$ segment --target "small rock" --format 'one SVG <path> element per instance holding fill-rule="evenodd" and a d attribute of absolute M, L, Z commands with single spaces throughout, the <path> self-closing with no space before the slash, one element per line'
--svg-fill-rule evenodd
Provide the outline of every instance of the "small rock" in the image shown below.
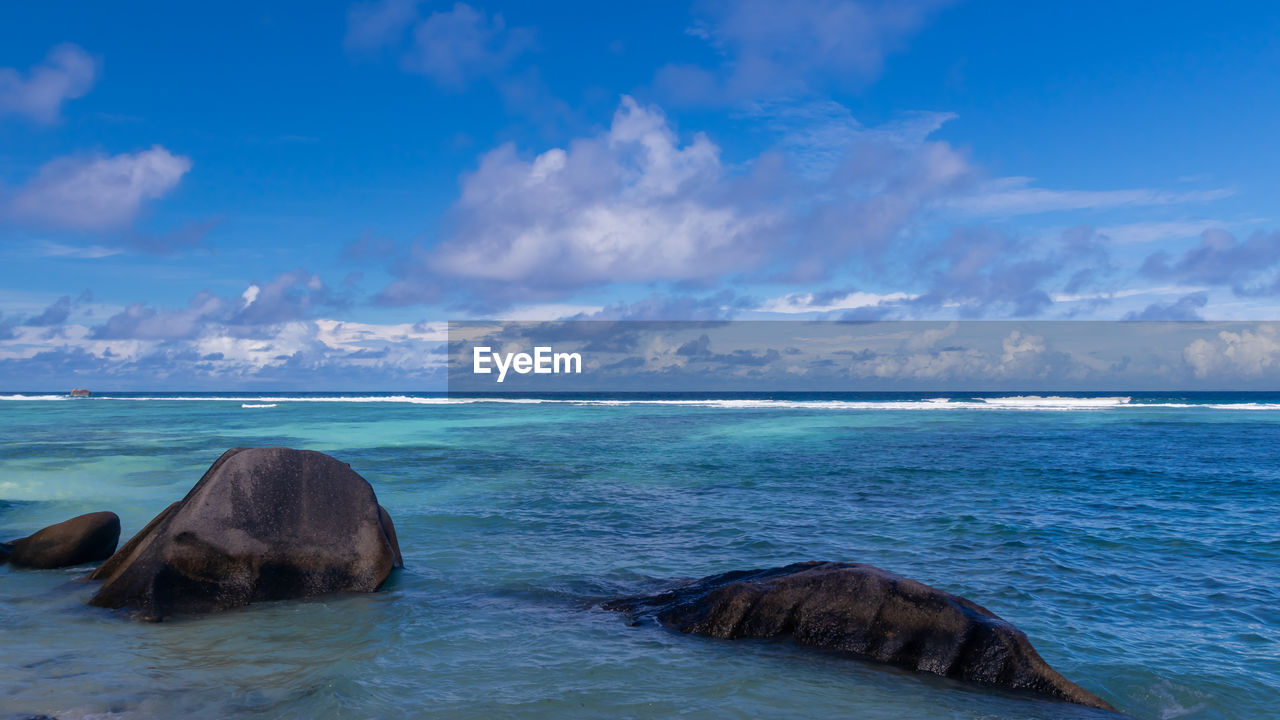
<path fill-rule="evenodd" d="M 28 537 L 12 541 L 9 545 L 8 561 L 16 567 L 47 569 L 73 566 L 101 561 L 109 558 L 116 548 L 120 533 L 120 522 L 118 516 L 111 512 L 96 512 L 79 516 L 45 528 Z"/>

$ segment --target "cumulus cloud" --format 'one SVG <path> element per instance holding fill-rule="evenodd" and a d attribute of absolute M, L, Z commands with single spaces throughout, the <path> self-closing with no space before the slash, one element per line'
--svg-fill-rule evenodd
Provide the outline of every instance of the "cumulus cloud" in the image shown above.
<path fill-rule="evenodd" d="M 1106 303 L 1118 272 L 1110 258 L 1111 239 L 1087 227 L 1023 238 L 956 215 L 956 199 L 974 197 L 982 173 L 963 152 L 932 136 L 952 115 L 917 112 L 876 127 L 863 126 L 845 107 L 833 102 L 756 102 L 741 112 L 772 135 L 777 143 L 756 156 L 734 161 L 723 159 L 721 147 L 704 133 L 681 134 L 660 108 L 623 97 L 609 128 L 531 156 L 508 143 L 481 156 L 478 168 L 462 177 L 462 190 L 433 245 L 419 244 L 405 251 L 380 242 L 380 252 L 393 251 L 395 280 L 378 295 L 379 302 L 392 305 L 447 302 L 472 312 L 491 313 L 519 303 L 560 301 L 588 288 L 621 284 L 669 284 L 677 294 L 701 291 L 725 280 L 811 286 L 836 278 L 873 286 L 884 296 L 869 304 L 853 296 L 846 308 L 799 308 L 799 295 L 776 306 L 781 312 L 844 311 L 852 319 L 945 312 L 973 318 L 997 311 L 1025 317 L 1047 311 L 1056 297 L 1094 297 L 1093 304 Z M 373 242 L 352 246 L 353 254 Z"/>
<path fill-rule="evenodd" d="M 1255 330 L 1222 331 L 1210 339 L 1201 338 L 1190 343 L 1184 351 L 1183 358 L 1198 378 L 1217 375 L 1255 377 L 1273 373 L 1280 365 L 1280 335 L 1275 324 L 1260 324 Z"/>
<path fill-rule="evenodd" d="M 386 325 L 345 322 L 325 317 L 330 312 L 344 312 L 348 304 L 314 275 L 301 269 L 247 285 L 241 294 L 226 297 L 207 292 L 196 293 L 184 307 L 172 308 L 133 303 L 94 326 L 75 321 L 75 307 L 92 299 L 87 292 L 76 298 L 60 297 L 42 313 L 28 320 L 0 317 L 0 378 L 19 378 L 54 387 L 76 378 L 137 388 L 138 378 L 145 378 L 147 388 L 186 387 L 203 382 L 225 389 L 254 383 L 276 388 L 295 387 L 309 389 L 322 382 L 331 387 L 383 387 L 432 382 L 443 377 L 444 325 L 427 323 Z"/>
<path fill-rule="evenodd" d="M 417 248 L 411 263 L 398 265 L 401 278 L 380 294 L 383 302 L 395 304 L 438 301 L 446 288 L 464 287 L 498 307 L 515 295 L 544 300 L 595 285 L 629 282 L 710 283 L 736 273 L 762 273 L 792 281 L 816 281 L 858 260 L 876 262 L 897 236 L 971 175 L 967 159 L 948 145 L 926 137 L 942 120 L 914 118 L 881 128 L 865 128 L 843 112 L 824 106 L 815 111 L 828 127 L 817 135 L 801 139 L 794 116 L 760 108 L 778 118 L 783 150 L 767 152 L 746 162 L 726 166 L 719 146 L 699 132 L 683 140 L 661 110 L 624 97 L 609 129 L 527 158 L 509 144 L 484 155 L 477 170 L 463 178 L 461 196 L 453 207 L 445 239 L 433 248 Z M 788 154 L 800 147 L 821 161 L 790 164 Z"/>
<path fill-rule="evenodd" d="M 654 84 L 678 101 L 704 103 L 735 103 L 752 99 L 801 94 L 829 87 L 858 88 L 879 76 L 886 56 L 899 49 L 943 2 L 932 0 L 909 0 L 904 2 L 836 0 L 710 0 L 696 6 L 697 20 L 690 33 L 706 40 L 723 58 L 722 66 L 712 69 L 687 65 L 669 65 L 660 71 Z"/>
<path fill-rule="evenodd" d="M 137 216 L 145 202 L 157 199 L 169 193 L 193 165 L 188 158 L 175 155 L 159 145 L 148 150 L 111 156 L 100 155 L 57 159 L 43 166 L 10 200 L 10 212 L 19 219 L 45 226 L 78 230 L 103 230 L 127 226 Z"/>
<path fill-rule="evenodd" d="M 1143 273 L 1153 278 L 1172 279 L 1184 282 L 1230 286 L 1237 295 L 1254 296 L 1280 294 L 1280 232 L 1257 232 L 1242 241 L 1224 230 L 1212 229 L 1201 234 L 1200 243 L 1175 259 L 1166 251 L 1159 251 L 1148 256 L 1142 267 Z"/>
<path fill-rule="evenodd" d="M 1013 330 L 1004 335 L 978 340 L 975 333 L 965 328 L 964 341 L 956 341 L 958 325 L 953 324 L 943 328 L 907 332 L 899 348 L 891 350 L 870 350 L 853 354 L 849 370 L 850 376 L 888 380 L 926 380 L 931 381 L 997 383 L 1007 380 L 1040 381 L 1051 379 L 1057 382 L 1083 379 L 1102 370 L 1108 371 L 1118 369 L 1109 363 L 1086 360 L 1055 348 L 1052 341 L 1041 334 L 1024 330 Z M 939 340 L 950 339 L 951 343 L 944 347 L 933 347 Z M 991 346 L 994 339 L 999 346 Z"/>
<path fill-rule="evenodd" d="M 29 383 L 35 387 L 57 387 L 72 381 L 98 388 L 139 389 L 139 378 L 145 378 L 145 389 L 185 389 L 203 384 L 226 389 L 261 387 L 276 390 L 290 389 L 396 387 L 408 390 L 443 387 L 445 331 L 442 325 L 372 325 L 317 318 L 261 327 L 252 337 L 238 335 L 214 324 L 188 338 L 161 337 L 125 338 L 96 337 L 92 329 L 81 325 L 67 325 L 55 339 L 42 329 L 18 327 L 5 336 L 6 323 L 0 323 L 0 381 Z"/>
<path fill-rule="evenodd" d="M 455 3 L 451 9 L 437 11 L 423 17 L 418 7 L 423 3 L 412 0 L 381 0 L 354 5 L 349 11 L 346 44 L 349 49 L 362 50 L 392 48 L 399 54 L 401 65 L 406 71 L 424 75 L 443 86 L 459 90 L 478 77 L 493 77 L 506 68 L 512 60 L 533 46 L 533 32 L 528 28 L 508 27 L 502 14 L 490 14 L 464 3 Z"/>
<path fill-rule="evenodd" d="M 97 73 L 97 65 L 93 58 L 76 44 L 64 43 L 51 49 L 42 63 L 32 67 L 25 75 L 14 68 L 0 68 L 0 116 L 10 114 L 24 116 L 35 122 L 47 124 L 58 120 L 64 102 L 84 96 L 93 86 Z"/>
<path fill-rule="evenodd" d="M 658 108 L 643 107 L 627 96 L 604 134 L 573 141 L 567 149 L 555 148 L 530 159 L 521 158 L 510 144 L 484 155 L 478 169 L 464 179 L 462 194 L 452 211 L 456 232 L 437 247 L 420 253 L 421 268 L 431 274 L 478 283 L 499 302 L 514 294 L 553 295 L 574 289 L 606 283 L 699 280 L 758 265 L 764 257 L 764 235 L 777 221 L 767 210 L 740 207 L 724 194 L 726 179 L 719 148 L 701 133 L 683 144 Z M 399 303 L 433 299 L 422 285 L 430 281 L 420 275 L 399 280 L 382 293 L 384 302 Z"/>

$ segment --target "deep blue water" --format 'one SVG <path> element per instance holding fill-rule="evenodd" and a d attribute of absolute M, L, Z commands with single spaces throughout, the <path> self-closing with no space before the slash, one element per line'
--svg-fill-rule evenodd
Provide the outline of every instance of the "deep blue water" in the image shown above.
<path fill-rule="evenodd" d="M 78 513 L 107 508 L 121 514 L 126 537 L 186 491 L 220 452 L 238 445 L 283 445 L 331 452 L 368 478 L 396 521 L 406 565 L 379 594 L 264 605 L 208 617 L 147 626 L 83 605 L 93 586 L 67 582 L 84 571 L 0 571 L 0 712 L 79 717 L 671 717 L 1050 718 L 1104 715 L 771 643 L 730 643 L 676 635 L 592 608 L 602 598 L 652 591 L 679 579 L 811 559 L 868 562 L 970 598 L 1023 628 L 1042 655 L 1063 674 L 1137 718 L 1261 718 L 1280 713 L 1280 394 L 1133 394 L 1130 400 L 1008 400 L 1000 394 L 795 396 L 596 398 L 554 402 L 470 402 L 364 393 L 346 397 L 245 395 L 0 400 L 0 538 L 18 537 Z"/>

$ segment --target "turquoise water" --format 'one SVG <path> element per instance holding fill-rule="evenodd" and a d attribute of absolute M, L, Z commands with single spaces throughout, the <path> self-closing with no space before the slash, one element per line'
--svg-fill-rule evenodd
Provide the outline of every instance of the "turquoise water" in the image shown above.
<path fill-rule="evenodd" d="M 368 478 L 395 519 L 407 565 L 377 594 L 264 605 L 204 618 L 146 626 L 84 605 L 94 587 L 72 582 L 81 572 L 0 569 L 0 714 L 45 713 L 63 718 L 634 717 L 1087 718 L 1105 714 L 993 692 L 775 643 L 730 643 L 677 635 L 593 608 L 603 598 L 653 591 L 676 579 L 810 559 L 868 562 L 973 599 L 1025 630 L 1046 661 L 1135 718 L 1262 718 L 1280 714 L 1280 396 L 1233 395 L 1119 399 L 928 402 L 923 396 L 714 400 L 703 402 L 450 402 L 437 398 L 385 398 L 362 402 L 307 398 L 0 400 L 0 538 L 17 537 L 84 511 L 115 510 L 129 535 L 186 491 L 220 452 L 236 445 L 282 445 L 331 452 Z"/>

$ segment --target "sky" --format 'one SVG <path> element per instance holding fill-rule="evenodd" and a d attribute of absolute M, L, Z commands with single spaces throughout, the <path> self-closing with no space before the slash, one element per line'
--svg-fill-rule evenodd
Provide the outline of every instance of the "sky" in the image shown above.
<path fill-rule="evenodd" d="M 424 389 L 437 385 L 445 322 L 471 319 L 712 320 L 1280 320 L 1280 141 L 1280 8 L 1270 3 L 1039 3 L 920 0 L 748 0 L 632 4 L 371 1 L 108 5 L 54 1 L 0 6 L 0 389 L 54 389 L 80 384 L 119 389 Z M 1259 366 L 1262 373 L 1280 372 L 1279 353 Z"/>

